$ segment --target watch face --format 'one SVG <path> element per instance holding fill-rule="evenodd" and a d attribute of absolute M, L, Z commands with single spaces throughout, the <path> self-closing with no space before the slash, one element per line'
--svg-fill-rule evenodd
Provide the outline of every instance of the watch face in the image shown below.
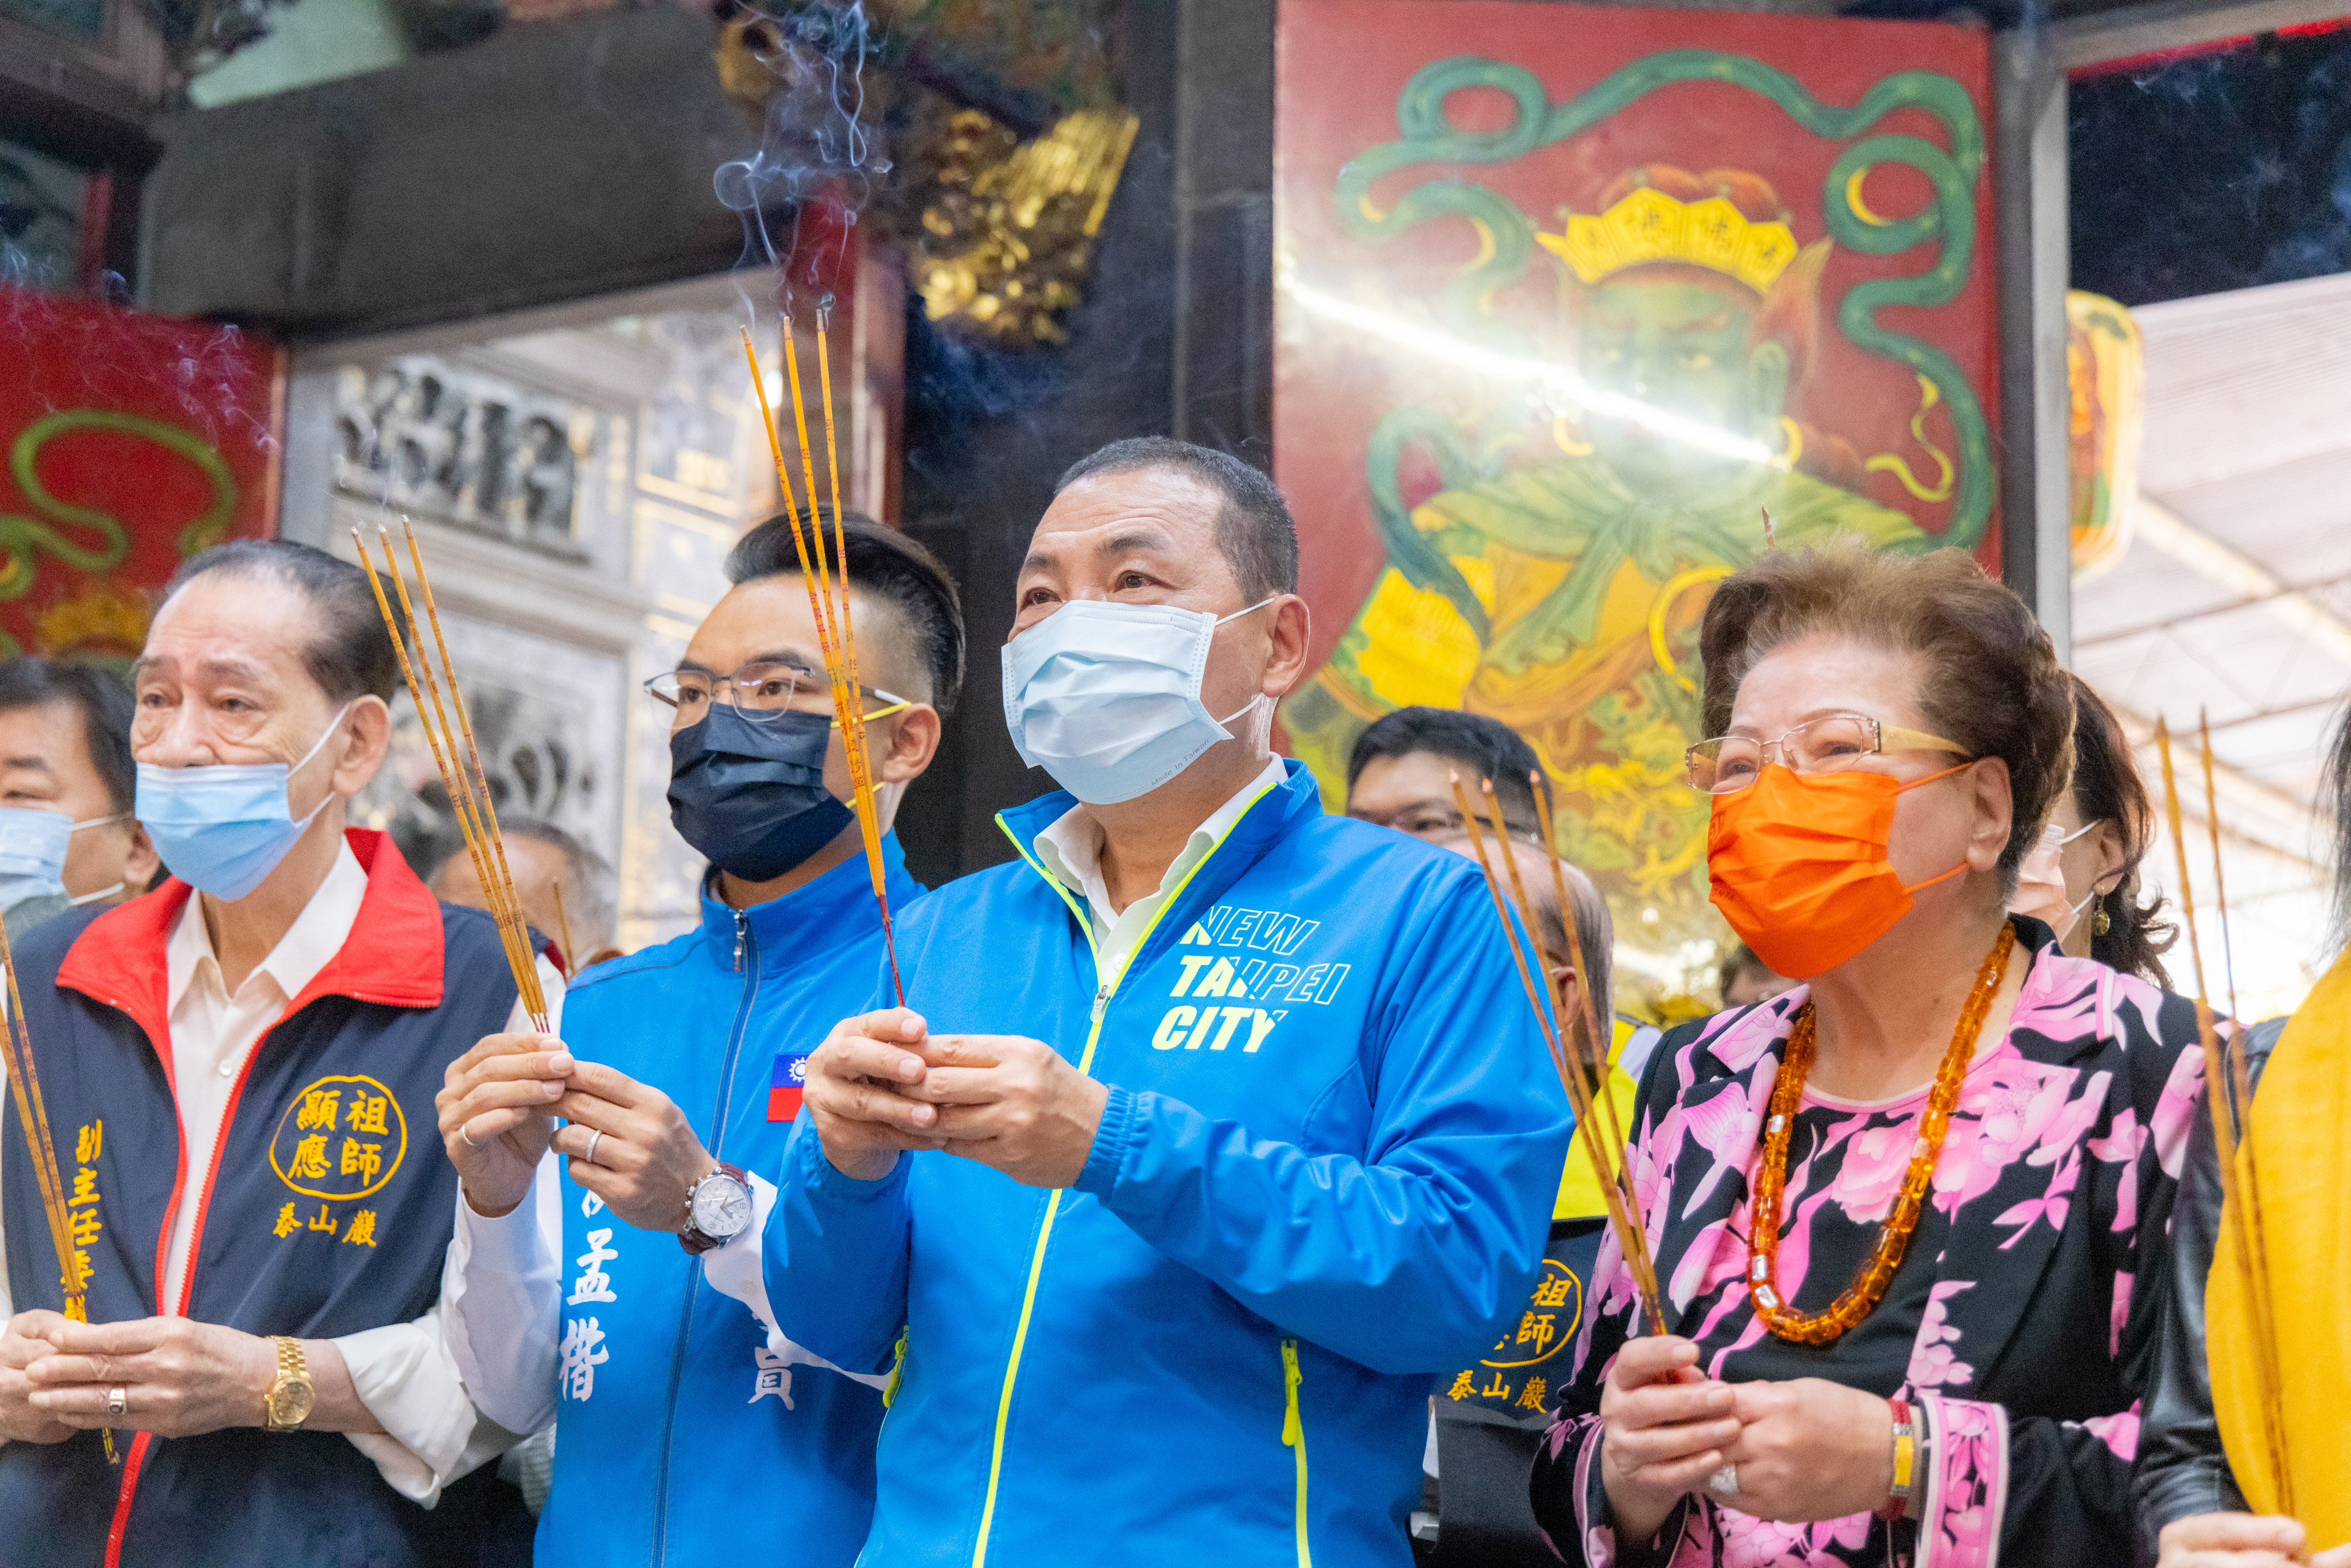
<path fill-rule="evenodd" d="M 749 1226 L 753 1207 L 751 1196 L 745 1185 L 720 1172 L 704 1179 L 695 1189 L 691 1213 L 693 1226 L 705 1235 L 722 1240 L 732 1237 Z"/>
<path fill-rule="evenodd" d="M 270 1395 L 270 1417 L 273 1424 L 281 1427 L 296 1427 L 307 1419 L 313 1408 L 315 1395 L 314 1386 L 306 1381 L 285 1381 L 273 1388 Z"/>

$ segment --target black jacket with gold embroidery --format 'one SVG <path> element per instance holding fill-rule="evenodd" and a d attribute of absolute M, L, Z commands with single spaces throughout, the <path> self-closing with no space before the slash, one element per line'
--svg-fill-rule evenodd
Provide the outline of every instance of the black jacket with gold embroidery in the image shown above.
<path fill-rule="evenodd" d="M 59 918 L 29 936 L 17 956 L 26 1014 L 93 1322 L 175 1313 L 259 1334 L 324 1340 L 420 1317 L 434 1306 L 453 1222 L 456 1176 L 439 1146 L 434 1101 L 449 1061 L 504 1025 L 517 994 L 489 915 L 437 904 L 383 834 L 353 830 L 348 839 L 370 880 L 350 937 L 251 1051 L 229 1098 L 212 1169 L 187 1169 L 172 1083 L 165 958 L 168 936 L 192 891 L 177 879 L 126 905 Z M 396 1568 L 474 1561 L 507 1499 L 487 1471 L 454 1483 L 431 1511 L 395 1492 L 344 1435 L 324 1432 L 266 1433 L 256 1424 L 182 1439 L 119 1437 L 121 1463 L 110 1467 L 96 1432 L 55 1446 L 12 1442 L 0 1450 L 0 1563 L 62 1568 L 305 1563 Z M 7 1269 L 15 1307 L 62 1310 L 60 1273 L 24 1136 L 13 1113 L 0 1137 Z M 180 1204 L 196 1204 L 192 1261 L 177 1301 L 158 1301 L 162 1254 Z"/>

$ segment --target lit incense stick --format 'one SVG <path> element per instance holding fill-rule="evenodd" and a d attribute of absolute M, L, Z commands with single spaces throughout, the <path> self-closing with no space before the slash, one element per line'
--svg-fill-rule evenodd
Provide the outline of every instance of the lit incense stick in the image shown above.
<path fill-rule="evenodd" d="M 1579 1139 L 1599 1176 L 1611 1227 L 1653 1333 L 1667 1333 L 1653 1261 L 1648 1255 L 1645 1235 L 1625 1205 L 1626 1192 L 1607 1177 L 1613 1165 L 1593 1103 L 1593 1092 L 1578 1064 L 1573 1061 L 1552 1014 L 1550 991 L 1534 981 L 1518 931 L 1502 904 L 1502 878 L 1489 860 L 1476 811 L 1458 773 L 1451 776 L 1451 787 L 1527 996 L 1536 1014 L 1540 1030 L 1568 1093 Z M 1542 954 L 1534 936 L 1538 925 L 1497 810 L 1493 824 L 1498 853 L 1504 859 L 1520 909 L 1520 919 L 1539 966 Z"/>
<path fill-rule="evenodd" d="M 747 328 L 742 330 L 742 341 L 801 570 L 852 783 L 852 807 L 858 821 L 879 910 L 886 956 L 898 1004 L 904 1005 L 904 993 L 894 949 L 893 925 L 888 904 L 878 810 L 865 747 L 862 688 L 856 681 L 847 590 L 844 531 L 840 516 L 836 454 L 829 447 L 829 458 L 834 465 L 835 549 L 841 570 L 838 599 L 819 507 L 796 350 L 788 318 L 783 325 L 787 361 L 807 500 L 807 522 L 804 528 L 775 416 Z M 822 371 L 827 423 L 831 430 L 829 367 Z"/>
<path fill-rule="evenodd" d="M 1609 1034 L 1602 1032 L 1605 1026 L 1597 1010 L 1597 999 L 1592 990 L 1579 929 L 1572 915 L 1573 906 L 1569 897 L 1563 862 L 1558 850 L 1553 820 L 1540 771 L 1530 771 L 1529 781 L 1570 949 L 1570 961 L 1578 982 L 1580 1009 L 1593 1050 L 1594 1071 L 1600 1084 L 1595 1097 L 1605 1117 L 1609 1137 L 1623 1157 L 1614 1166 L 1630 1218 L 1646 1240 L 1646 1218 L 1629 1176 L 1630 1145 L 1606 1082 L 1611 1070 Z"/>
<path fill-rule="evenodd" d="M 856 809 L 875 894 L 886 910 L 885 870 L 881 850 L 878 810 L 874 804 L 870 758 L 852 627 L 846 559 L 846 548 L 825 313 L 820 311 L 817 319 L 817 345 L 828 473 L 835 534 L 835 559 L 840 567 L 839 632 L 849 688 L 855 700 L 852 719 L 843 725 L 844 746 L 857 802 Z"/>
<path fill-rule="evenodd" d="M 2230 1079 L 2215 1030 L 2202 962 L 2169 732 L 2159 716 L 2154 730 L 2166 800 L 2167 824 L 2173 839 L 2179 872 L 2182 922 L 2187 928 L 2197 987 L 2196 1009 L 2209 1111 L 2213 1129 L 2225 1210 L 2234 1210 L 2240 1222 L 2231 1228 L 2232 1259 L 2256 1322 L 2255 1364 L 2266 1440 L 2274 1474 L 2279 1478 L 2282 1511 L 2293 1513 L 2291 1472 L 2286 1464 L 2281 1373 L 2275 1360 L 2275 1337 L 2266 1270 L 2260 1266 L 2258 1195 L 2247 1171 L 2240 1173 L 2234 1120 L 2228 1108 Z"/>
<path fill-rule="evenodd" d="M 0 924 L 0 973 L 4 973 L 9 1027 L 0 1033 L 0 1054 L 5 1054 L 6 1082 L 16 1104 L 59 1266 L 66 1318 L 87 1323 L 87 1289 L 73 1236 L 69 1204 L 60 1173 L 5 924 Z M 111 1427 L 101 1428 L 104 1450 L 110 1464 L 120 1462 Z"/>
<path fill-rule="evenodd" d="M 559 930 L 559 935 L 561 944 L 567 977 L 577 974 L 577 957 L 562 895 L 560 880 L 551 882 L 550 887 Z"/>
<path fill-rule="evenodd" d="M 484 818 L 482 807 L 459 750 L 459 738 L 441 693 L 444 681 L 455 695 L 455 674 L 444 656 L 444 666 L 438 674 L 425 641 L 423 625 L 393 557 L 388 530 L 379 526 L 379 541 L 385 550 L 386 565 L 415 644 L 413 669 L 421 674 L 431 707 L 418 702 L 419 716 L 430 737 L 437 724 L 440 737 L 434 747 L 462 835 L 466 837 L 489 908 L 497 925 L 512 973 L 536 1027 L 546 1032 L 544 1004 L 536 1000 L 536 964 L 516 896 L 487 841 L 493 828 Z"/>
<path fill-rule="evenodd" d="M 355 528 L 354 540 L 396 652 L 402 673 L 443 781 L 526 1011 L 536 1030 L 551 1034 L 549 1015 L 538 971 L 538 959 L 504 851 L 487 782 L 440 623 L 412 523 L 407 528 L 409 549 L 426 612 L 421 618 L 397 565 L 388 529 L 377 530 L 384 553 L 383 574 L 388 574 L 407 622 L 405 634 L 386 594 L 375 562 Z M 435 635 L 429 647 L 423 631 L 428 620 Z M 441 667 L 436 671 L 433 654 L 437 650 Z M 449 691 L 446 705 L 441 689 L 444 682 Z M 407 641 L 414 641 L 413 662 Z"/>

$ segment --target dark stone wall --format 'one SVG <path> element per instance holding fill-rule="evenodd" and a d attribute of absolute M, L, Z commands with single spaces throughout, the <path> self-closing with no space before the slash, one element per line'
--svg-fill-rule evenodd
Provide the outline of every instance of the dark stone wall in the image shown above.
<path fill-rule="evenodd" d="M 162 312 L 223 318 L 292 338 L 348 336 L 495 314 L 723 271 L 742 253 L 741 224 L 712 196 L 712 173 L 753 141 L 744 115 L 719 89 L 710 58 L 716 28 L 708 20 L 666 6 L 516 28 L 470 48 L 423 57 L 390 69 L 168 120 L 160 127 L 166 150 L 145 189 L 142 305 Z"/>

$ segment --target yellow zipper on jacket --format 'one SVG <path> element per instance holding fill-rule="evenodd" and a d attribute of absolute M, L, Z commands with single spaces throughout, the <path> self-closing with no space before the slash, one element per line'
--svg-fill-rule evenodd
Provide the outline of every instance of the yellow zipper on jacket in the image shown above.
<path fill-rule="evenodd" d="M 1295 1449 L 1295 1534 L 1297 1568 L 1311 1568 L 1308 1521 L 1309 1464 L 1298 1396 L 1302 1380 L 1296 1338 L 1283 1339 L 1280 1349 L 1285 1387 L 1285 1410 L 1281 1442 Z"/>
<path fill-rule="evenodd" d="M 1207 850 L 1164 899 L 1123 959 L 1117 975 L 1102 975 L 1101 948 L 1093 935 L 1092 916 L 1071 896 L 1059 880 L 1040 865 L 998 814 L 998 822 L 1023 861 L 1050 886 L 1071 910 L 1086 937 L 1099 982 L 1091 1014 L 1089 1033 L 1077 1068 L 1081 1074 L 1090 1074 L 1108 1004 L 1159 922 L 1177 904 L 1191 880 L 1222 846 L 1222 837 Z M 1043 1263 L 1063 1189 L 1056 1189 L 1050 1194 L 1029 1265 L 1013 1343 L 1003 1379 L 992 1439 L 987 1483 L 972 1561 L 973 1568 L 984 1568 L 1000 1477 L 1009 1414 L 1018 1374 L 1040 1284 Z M 1274 785 L 1252 797 L 1234 821 L 1236 826 Z"/>

